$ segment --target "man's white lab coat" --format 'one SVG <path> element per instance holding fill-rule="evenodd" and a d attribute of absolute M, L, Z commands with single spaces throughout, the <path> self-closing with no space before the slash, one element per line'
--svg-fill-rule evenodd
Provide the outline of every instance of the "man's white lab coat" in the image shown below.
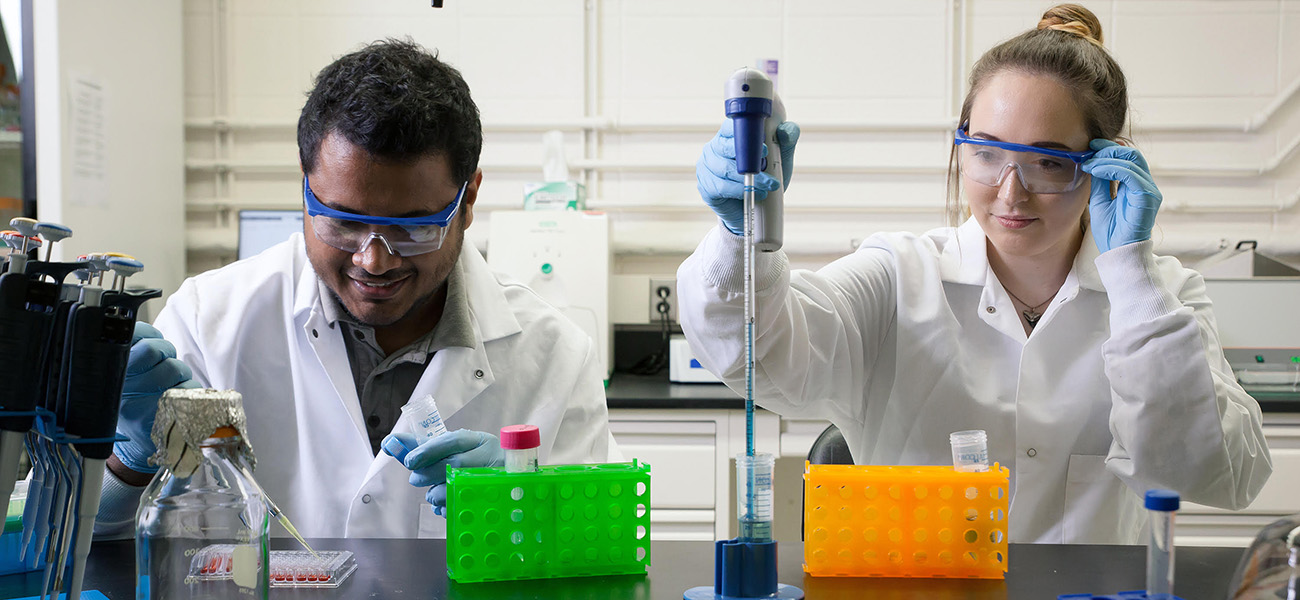
<path fill-rule="evenodd" d="M 257 457 L 256 479 L 306 537 L 442 537 L 446 521 L 433 514 L 425 499 L 426 489 L 408 485 L 409 470 L 387 454 L 373 456 L 340 328 L 328 326 L 320 304 L 318 278 L 308 262 L 301 234 L 252 258 L 186 280 L 154 322 L 203 386 L 238 390 L 243 396 L 251 443 Z M 621 460 L 608 429 L 608 416 L 596 349 L 589 337 L 522 284 L 498 279 L 472 244 L 464 245 L 460 258 L 476 342 L 475 348 L 451 347 L 434 353 L 412 396 L 432 395 L 449 430 L 472 429 L 497 434 L 502 426 L 525 423 L 538 426 L 541 433 L 540 460 L 555 464 Z M 404 416 L 393 429 L 409 432 Z"/>
<path fill-rule="evenodd" d="M 1247 506 L 1272 472 L 1257 402 L 1241 389 L 1224 357 L 1202 277 L 1169 257 L 1155 257 L 1150 242 L 1127 245 L 1100 255 L 1089 232 L 1065 282 L 1030 336 L 1026 336 L 1016 308 L 988 265 L 984 233 L 973 219 L 958 228 L 939 228 L 924 234 L 876 234 L 857 251 L 817 271 L 790 271 L 784 252 L 757 255 L 756 401 L 783 415 L 829 419 L 841 429 L 857 464 L 951 465 L 949 433 L 978 428 L 988 432 L 989 458 L 1011 469 L 1010 542 L 1137 543 L 1147 519 L 1140 496 L 1153 487 L 1175 489 L 1188 501 L 1235 509 Z M 723 377 L 733 389 L 744 390 L 743 273 L 741 238 L 717 227 L 677 272 L 682 324 L 694 352 L 704 366 Z"/>

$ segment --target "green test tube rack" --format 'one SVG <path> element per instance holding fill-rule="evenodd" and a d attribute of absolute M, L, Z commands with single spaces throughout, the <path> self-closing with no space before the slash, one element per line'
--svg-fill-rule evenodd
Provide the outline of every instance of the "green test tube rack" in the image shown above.
<path fill-rule="evenodd" d="M 650 560 L 650 465 L 635 461 L 622 463 L 541 466 L 537 472 L 510 473 L 499 467 L 449 468 L 447 480 L 447 566 L 449 578 L 460 583 L 645 573 Z"/>

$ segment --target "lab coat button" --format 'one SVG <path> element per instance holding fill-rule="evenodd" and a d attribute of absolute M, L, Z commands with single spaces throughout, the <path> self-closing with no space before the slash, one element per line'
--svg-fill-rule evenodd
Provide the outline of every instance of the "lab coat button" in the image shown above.
<path fill-rule="evenodd" d="M 317 330 L 313 328 L 312 330 L 312 334 L 314 338 L 318 338 L 319 337 L 318 332 Z"/>
<path fill-rule="evenodd" d="M 370 503 L 372 499 L 371 495 L 367 494 L 366 494 L 362 496 L 361 501 L 366 504 Z"/>
<path fill-rule="evenodd" d="M 476 370 L 475 369 L 474 375 L 476 379 L 482 379 L 484 376 L 484 371 L 480 369 Z"/>
<path fill-rule="evenodd" d="M 996 308 L 993 306 L 987 306 L 986 308 L 986 312 L 991 314 L 996 313 Z"/>
<path fill-rule="evenodd" d="M 1035 448 L 1029 448 L 1026 452 L 1027 456 L 1031 457 L 1031 458 L 1036 456 L 1037 452 Z"/>

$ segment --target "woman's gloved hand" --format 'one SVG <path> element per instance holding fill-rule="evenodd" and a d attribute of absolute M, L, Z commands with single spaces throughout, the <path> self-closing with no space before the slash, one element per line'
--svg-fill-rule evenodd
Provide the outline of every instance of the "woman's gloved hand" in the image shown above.
<path fill-rule="evenodd" d="M 136 322 L 123 385 L 116 433 L 128 437 L 131 441 L 114 443 L 114 454 L 127 468 L 140 473 L 155 473 L 159 468 L 149 464 L 148 459 L 155 453 L 156 449 L 151 437 L 158 401 L 163 392 L 172 388 L 196 388 L 201 386 L 193 381 L 191 368 L 177 359 L 174 346 L 165 340 L 157 329 L 146 323 Z"/>
<path fill-rule="evenodd" d="M 1098 152 L 1082 165 L 1082 169 L 1092 176 L 1091 198 L 1089 207 L 1092 233 L 1100 251 L 1104 252 L 1127 244 L 1149 240 L 1163 196 L 1155 185 L 1146 160 L 1137 149 L 1101 139 L 1093 139 L 1089 146 Z M 1111 181 L 1119 182 L 1118 194 L 1112 199 Z"/>
<path fill-rule="evenodd" d="M 505 454 L 496 435 L 484 432 L 461 429 L 417 443 L 414 434 L 398 433 L 387 435 L 382 445 L 386 453 L 403 463 L 412 473 L 409 478 L 410 484 L 417 487 L 431 487 L 426 494 L 426 499 L 433 507 L 434 513 L 444 515 L 447 494 L 446 485 L 446 467 L 487 467 L 504 466 Z"/>
<path fill-rule="evenodd" d="M 697 188 L 703 199 L 721 219 L 728 230 L 737 235 L 743 235 L 744 220 L 743 187 L 743 176 L 736 171 L 733 120 L 726 119 L 717 134 L 703 149 L 697 163 Z M 800 129 L 795 122 L 786 121 L 777 126 L 777 138 L 780 146 L 783 188 L 788 188 L 792 175 L 794 150 L 800 135 Z M 756 198 L 761 201 L 769 192 L 778 188 L 778 181 L 763 173 L 758 173 L 755 178 Z M 768 150 L 765 143 L 762 155 L 767 155 Z"/>

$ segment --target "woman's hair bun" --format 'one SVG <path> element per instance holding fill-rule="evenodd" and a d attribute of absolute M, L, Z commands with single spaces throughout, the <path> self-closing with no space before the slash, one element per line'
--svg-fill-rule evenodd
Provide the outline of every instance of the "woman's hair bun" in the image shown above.
<path fill-rule="evenodd" d="M 1044 13 L 1038 24 L 1037 29 L 1049 29 L 1063 31 L 1076 35 L 1100 45 L 1104 42 L 1101 24 L 1097 17 L 1088 9 L 1078 4 L 1061 4 L 1053 7 Z"/>

